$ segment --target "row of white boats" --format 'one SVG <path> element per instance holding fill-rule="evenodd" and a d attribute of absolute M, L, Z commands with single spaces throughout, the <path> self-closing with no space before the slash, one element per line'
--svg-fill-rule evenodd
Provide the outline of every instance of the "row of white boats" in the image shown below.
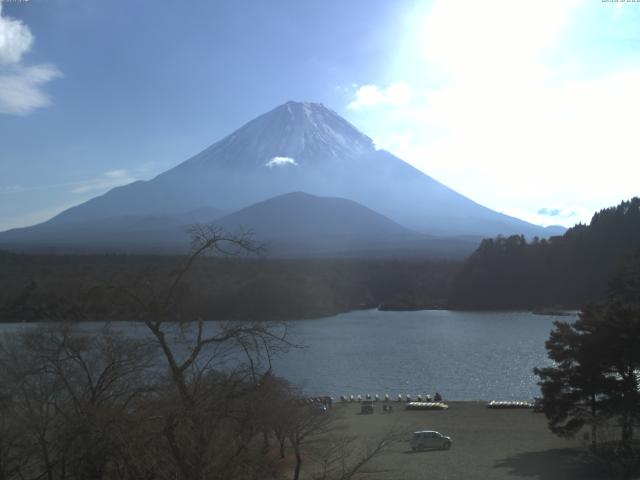
<path fill-rule="evenodd" d="M 377 394 L 373 395 L 365 395 L 364 397 L 361 395 L 341 395 L 340 398 L 341 402 L 354 402 L 359 403 L 365 400 L 377 402 L 379 401 L 390 402 L 392 400 L 388 393 L 381 397 Z M 402 396 L 400 393 L 395 399 L 396 402 L 404 402 L 408 403 L 413 401 L 422 402 L 433 402 L 434 398 L 429 394 L 419 394 L 415 396 L 409 395 Z"/>
<path fill-rule="evenodd" d="M 487 404 L 487 408 L 494 409 L 530 409 L 534 408 L 534 403 L 523 401 L 497 401 L 493 400 Z"/>
<path fill-rule="evenodd" d="M 442 402 L 407 402 L 405 409 L 408 410 L 445 410 L 449 408 L 448 405 Z"/>
<path fill-rule="evenodd" d="M 344 403 L 380 402 L 389 402 L 393 401 L 401 403 L 406 403 L 406 409 L 411 410 L 443 410 L 448 408 L 448 405 L 443 402 L 441 398 L 433 398 L 430 394 L 404 395 L 399 394 L 393 400 L 388 393 L 382 396 L 376 394 L 374 395 L 340 395 L 340 401 Z M 487 403 L 487 408 L 494 409 L 531 409 L 535 408 L 535 404 L 527 401 L 501 401 L 493 400 Z M 313 403 L 318 403 L 331 405 L 334 401 L 333 397 L 326 396 L 315 398 L 309 398 L 304 402 Z"/>

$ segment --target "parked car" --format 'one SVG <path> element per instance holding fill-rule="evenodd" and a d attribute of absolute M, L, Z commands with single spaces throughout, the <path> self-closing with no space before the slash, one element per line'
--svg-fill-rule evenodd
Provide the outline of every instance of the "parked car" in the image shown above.
<path fill-rule="evenodd" d="M 361 407 L 361 414 L 372 414 L 374 413 L 374 409 L 373 404 L 371 400 L 366 400 L 362 402 Z"/>
<path fill-rule="evenodd" d="M 414 432 L 410 442 L 411 447 L 413 451 L 429 449 L 449 449 L 452 444 L 451 438 L 436 431 L 428 431 L 418 431 Z"/>

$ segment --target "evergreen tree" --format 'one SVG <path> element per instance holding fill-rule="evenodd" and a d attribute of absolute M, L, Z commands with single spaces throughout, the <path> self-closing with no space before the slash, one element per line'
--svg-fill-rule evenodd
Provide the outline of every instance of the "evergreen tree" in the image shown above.
<path fill-rule="evenodd" d="M 599 353 L 597 333 L 594 335 L 593 321 L 600 318 L 599 308 L 595 306 L 588 306 L 575 323 L 555 322 L 555 327 L 546 343 L 549 358 L 555 362 L 555 367 L 537 368 L 533 371 L 541 378 L 540 384 L 543 397 L 543 410 L 548 420 L 551 431 L 559 436 L 572 437 L 586 425 L 590 425 L 592 446 L 596 446 L 598 425 L 607 418 L 609 412 L 602 392 L 607 389 L 607 379 Z"/>
<path fill-rule="evenodd" d="M 604 419 L 614 419 L 620 423 L 622 446 L 629 447 L 633 439 L 633 426 L 640 417 L 640 263 L 637 256 L 630 266 L 613 279 L 610 293 L 604 302 L 585 307 L 575 323 L 556 322 L 546 346 L 549 358 L 556 364 L 552 367 L 534 369 L 539 378 L 543 397 L 543 409 L 549 421 L 549 427 L 555 434 L 572 437 L 585 425 L 590 425 L 592 430 L 592 445 L 596 446 L 596 428 Z"/>
<path fill-rule="evenodd" d="M 452 283 L 449 304 L 455 308 L 474 309 L 496 309 L 577 308 L 589 301 L 600 300 L 606 296 L 608 279 L 628 261 L 630 255 L 640 247 L 640 198 L 636 197 L 619 205 L 596 213 L 588 226 L 580 224 L 570 229 L 562 236 L 552 237 L 548 240 L 527 242 L 522 236 L 500 237 L 493 239 L 483 240 L 479 247 L 467 260 Z"/>

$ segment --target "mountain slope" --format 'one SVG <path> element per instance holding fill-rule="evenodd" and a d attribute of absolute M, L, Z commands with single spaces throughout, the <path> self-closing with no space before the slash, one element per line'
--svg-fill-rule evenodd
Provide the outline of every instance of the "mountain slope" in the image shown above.
<path fill-rule="evenodd" d="M 318 104 L 289 102 L 258 117 L 193 157 L 149 181 L 138 181 L 128 185 L 114 188 L 105 194 L 62 212 L 50 221 L 57 222 L 118 216 L 126 212 L 137 215 L 172 215 L 202 205 L 212 205 L 228 211 L 234 211 L 262 200 L 293 191 L 306 191 L 316 167 L 323 163 L 334 164 L 376 151 L 372 141 L 335 113 Z M 285 161 L 279 162 L 273 159 L 292 159 L 293 163 Z M 322 194 L 316 188 L 309 193 Z"/>
<path fill-rule="evenodd" d="M 371 210 L 353 201 L 335 197 L 319 197 L 300 192 L 296 192 L 275 197 L 258 203 L 219 219 L 216 223 L 229 231 L 251 230 L 259 242 L 264 242 L 269 256 L 295 258 L 322 257 L 401 257 L 414 256 L 461 257 L 470 253 L 479 244 L 477 240 L 450 239 L 443 243 L 433 237 L 414 232 Z"/>
<path fill-rule="evenodd" d="M 358 241 L 381 238 L 392 240 L 400 238 L 417 238 L 422 236 L 405 228 L 389 219 L 353 201 L 340 198 L 319 197 L 300 192 L 295 192 L 275 197 L 248 207 L 219 219 L 216 223 L 228 229 L 239 228 L 251 228 L 258 237 L 271 238 L 300 238 L 304 237 L 315 238 L 320 236 L 349 238 Z"/>
<path fill-rule="evenodd" d="M 215 208 L 205 206 L 185 212 L 179 216 L 127 215 L 103 218 L 72 220 L 65 222 L 47 222 L 33 227 L 19 228 L 0 233 L 0 245 L 15 250 L 67 252 L 71 251 L 82 252 L 97 252 L 106 250 L 129 251 L 184 251 L 188 244 L 189 237 L 186 233 L 189 225 L 212 222 L 227 213 Z"/>
<path fill-rule="evenodd" d="M 275 197 L 255 204 L 228 215 L 213 219 L 216 210 L 201 208 L 178 217 L 128 216 L 44 224 L 33 228 L 12 230 L 0 235 L 0 246 L 19 251 L 67 253 L 89 253 L 109 251 L 164 253 L 182 253 L 188 250 L 190 243 L 189 228 L 195 223 L 213 223 L 231 232 L 251 231 L 255 241 L 266 247 L 266 257 L 301 259 L 310 258 L 464 258 L 479 245 L 480 238 L 445 238 L 429 236 L 412 231 L 383 216 L 353 201 L 339 198 L 319 197 L 300 192 L 296 192 Z"/>
<path fill-rule="evenodd" d="M 110 190 L 105 194 L 65 211 L 39 226 L 12 232 L 9 236 L 15 242 L 56 226 L 62 238 L 65 225 L 131 216 L 179 219 L 188 212 L 203 205 L 211 205 L 225 211 L 234 211 L 285 193 L 298 191 L 325 197 L 338 197 L 355 201 L 414 231 L 426 234 L 445 236 L 488 236 L 516 234 L 545 237 L 550 233 L 543 228 L 488 209 L 459 194 L 386 151 L 376 150 L 372 141 L 341 117 L 321 104 L 289 102 L 255 119 L 190 159 L 148 181 L 140 181 Z M 0 233 L 0 243 L 7 243 L 7 235 Z"/>

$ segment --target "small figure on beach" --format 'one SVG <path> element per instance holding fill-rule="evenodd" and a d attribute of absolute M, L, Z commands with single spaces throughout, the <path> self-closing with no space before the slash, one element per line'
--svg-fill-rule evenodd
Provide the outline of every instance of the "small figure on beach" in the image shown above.
<path fill-rule="evenodd" d="M 442 397 L 440 393 L 438 392 L 436 392 L 434 396 L 434 401 L 437 402 L 442 402 Z"/>

